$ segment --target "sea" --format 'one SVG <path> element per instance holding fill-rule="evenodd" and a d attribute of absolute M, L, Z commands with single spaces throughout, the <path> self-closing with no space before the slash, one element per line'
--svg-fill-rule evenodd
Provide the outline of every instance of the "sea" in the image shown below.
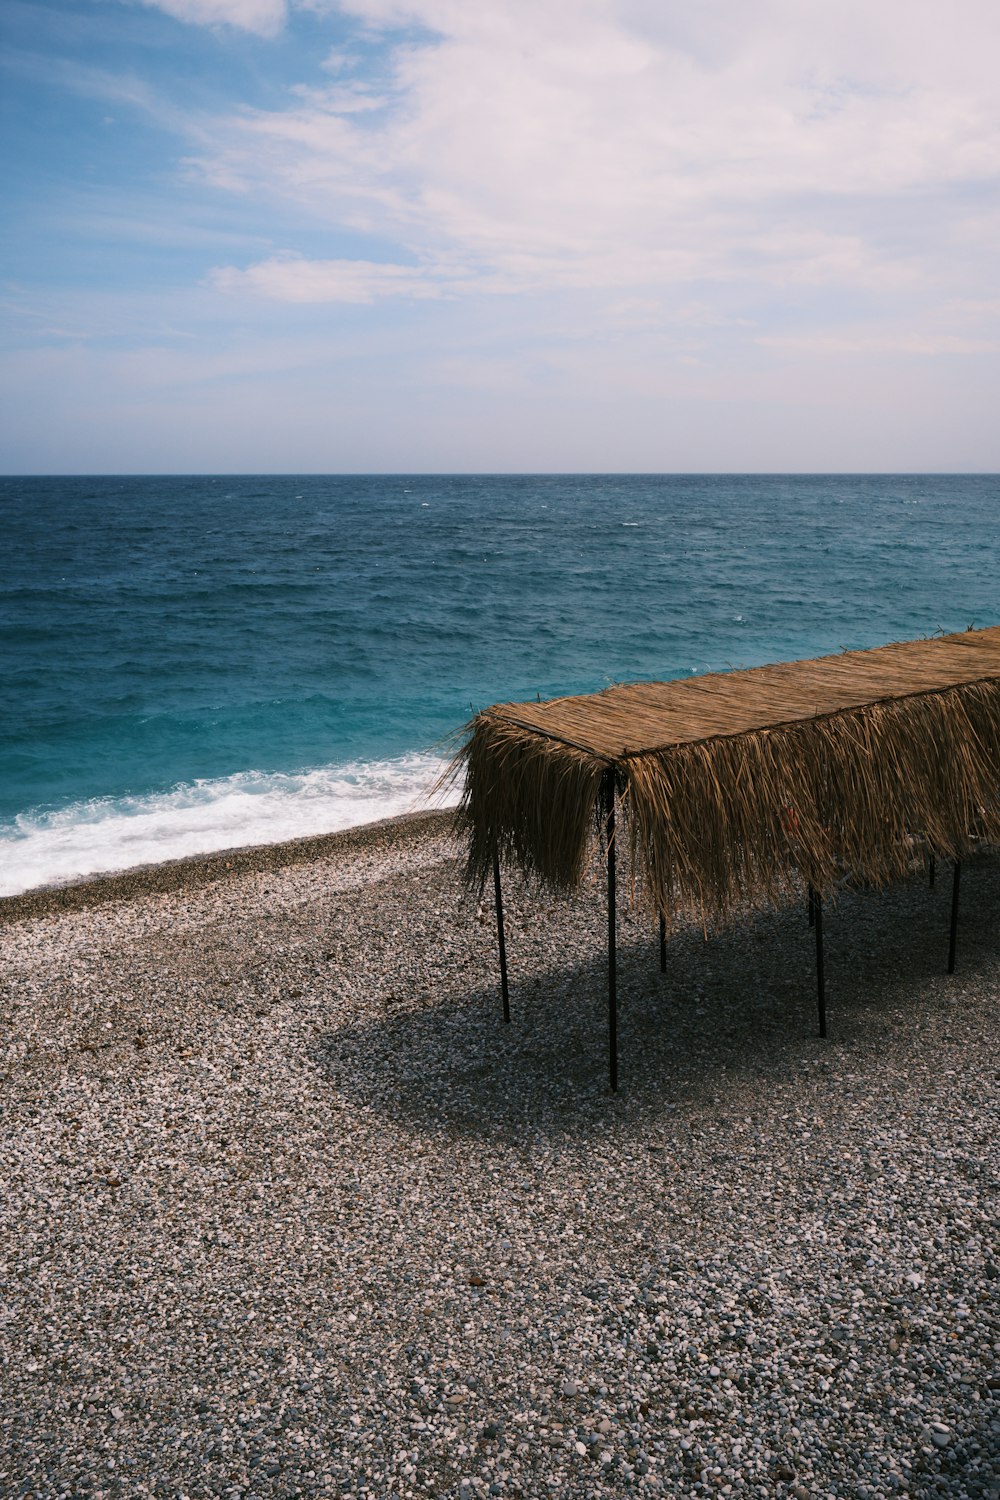
<path fill-rule="evenodd" d="M 323 833 L 435 805 L 431 789 L 472 714 L 494 702 L 596 690 L 615 682 L 689 676 L 1000 623 L 997 535 L 1000 477 L 931 475 L 565 475 L 0 478 L 0 895 L 193 854 Z"/>

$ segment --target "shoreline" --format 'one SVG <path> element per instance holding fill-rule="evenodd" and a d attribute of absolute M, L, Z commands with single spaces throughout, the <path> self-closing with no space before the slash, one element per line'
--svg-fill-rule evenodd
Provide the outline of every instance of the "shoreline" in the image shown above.
<path fill-rule="evenodd" d="M 456 809 L 448 808 L 400 814 L 328 833 L 265 844 L 240 846 L 137 866 L 125 870 L 81 876 L 60 884 L 39 886 L 17 894 L 0 897 L 0 927 L 38 916 L 77 911 L 148 895 L 192 891 L 228 877 L 257 872 L 270 872 L 361 849 L 396 847 L 456 828 Z"/>

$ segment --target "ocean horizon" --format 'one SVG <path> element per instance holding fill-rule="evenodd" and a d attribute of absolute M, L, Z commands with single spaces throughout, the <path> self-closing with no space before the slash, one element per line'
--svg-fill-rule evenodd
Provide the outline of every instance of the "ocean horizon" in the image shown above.
<path fill-rule="evenodd" d="M 429 793 L 464 722 L 491 702 L 595 690 L 614 682 L 703 674 L 1000 622 L 995 533 L 1000 480 L 996 475 L 407 475 L 12 477 L 0 479 L 0 509 L 7 543 L 0 573 L 0 895 L 189 855 L 332 832 L 430 805 Z"/>

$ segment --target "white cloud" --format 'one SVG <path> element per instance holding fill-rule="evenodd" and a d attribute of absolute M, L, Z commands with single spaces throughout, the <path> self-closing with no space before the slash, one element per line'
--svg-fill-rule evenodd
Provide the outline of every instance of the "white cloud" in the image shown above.
<path fill-rule="evenodd" d="M 113 78 L 75 64 L 63 81 L 185 138 L 199 186 L 186 216 L 180 183 L 162 219 L 127 198 L 85 207 L 85 235 L 186 250 L 174 288 L 118 286 L 101 295 L 65 291 L 19 306 L 19 329 L 42 329 L 47 346 L 1 360 L 9 466 L 265 468 L 996 468 L 995 390 L 1000 331 L 995 269 L 1000 251 L 1000 119 L 993 76 L 1000 45 L 1000 7 L 971 0 L 687 0 L 286 0 L 237 0 L 163 0 L 160 7 L 190 23 L 273 35 L 306 6 L 313 36 L 333 9 L 341 13 L 312 69 L 275 109 L 236 107 L 211 119 L 132 76 Z M 192 288 L 184 282 L 193 257 L 217 268 Z M 225 210 L 199 189 L 214 184 Z M 119 348 L 126 327 L 139 348 Z"/>
<path fill-rule="evenodd" d="M 749 280 L 760 286 L 822 285 L 903 290 L 935 275 L 947 240 L 969 235 L 973 257 L 986 231 L 976 223 L 972 191 L 1000 177 L 1000 130 L 993 73 L 1000 46 L 1000 9 L 981 0 L 842 0 L 834 7 L 822 0 L 711 0 L 685 7 L 644 0 L 344 0 L 339 8 L 387 37 L 389 61 L 376 86 L 311 90 L 283 110 L 246 112 L 219 123 L 200 167 L 216 183 L 285 201 L 338 232 L 378 233 L 447 282 L 447 264 L 459 265 L 461 285 L 491 291 L 591 288 L 627 293 L 694 280 Z M 246 274 L 271 296 L 276 284 L 337 288 L 350 276 L 339 261 L 277 272 L 270 261 Z M 405 277 L 370 278 L 366 262 L 356 275 L 371 291 L 401 295 Z M 901 234 L 898 219 L 920 202 L 925 218 Z M 411 273 L 410 294 L 427 295 L 428 275 Z"/>
<path fill-rule="evenodd" d="M 345 260 L 308 261 L 297 256 L 274 256 L 243 270 L 233 267 L 218 268 L 212 275 L 213 283 L 226 292 L 253 292 L 275 300 L 296 303 L 370 303 L 384 296 L 405 296 L 415 298 L 432 298 L 442 294 L 442 285 L 432 272 L 423 272 L 418 268 L 393 264 Z"/>
<path fill-rule="evenodd" d="M 764 347 L 795 356 L 809 355 L 860 356 L 879 358 L 888 356 L 995 355 L 1000 353 L 1000 338 L 965 338 L 951 334 L 923 335 L 902 332 L 890 333 L 862 333 L 773 336 L 763 336 L 757 341 Z"/>
<path fill-rule="evenodd" d="M 192 24 L 206 26 L 230 26 L 268 37 L 276 35 L 282 28 L 287 18 L 287 0 L 145 0 L 146 4 L 162 10 L 176 19 Z"/>

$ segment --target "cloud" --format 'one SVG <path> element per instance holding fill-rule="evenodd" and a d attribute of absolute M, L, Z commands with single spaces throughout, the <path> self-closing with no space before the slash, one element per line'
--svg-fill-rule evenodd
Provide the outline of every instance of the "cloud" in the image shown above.
<path fill-rule="evenodd" d="M 182 80 L 136 55 L 149 80 L 61 62 L 57 81 L 184 141 L 185 171 L 155 172 L 66 200 L 45 241 L 89 267 L 102 234 L 100 287 L 74 282 L 75 266 L 44 296 L 29 275 L 16 307 L 17 338 L 4 362 L 8 467 L 371 468 L 996 468 L 1000 126 L 993 73 L 1000 44 L 1000 8 L 977 0 L 794 0 L 501 0 L 162 0 L 161 8 L 193 24 L 286 38 L 275 49 L 251 47 L 254 70 L 221 67 L 224 48 L 211 38 L 212 85 L 196 67 Z M 244 94 L 208 111 L 206 87 Z"/>
<path fill-rule="evenodd" d="M 963 338 L 952 334 L 928 335 L 871 332 L 873 333 L 764 336 L 757 341 L 764 347 L 798 356 L 806 355 L 863 356 L 877 358 L 890 356 L 993 355 L 1000 354 L 1000 338 Z"/>
<path fill-rule="evenodd" d="M 358 260 L 334 260 L 310 261 L 294 256 L 275 256 L 244 269 L 225 267 L 214 270 L 211 281 L 226 293 L 251 292 L 276 300 L 294 303 L 342 303 L 367 304 L 385 296 L 403 296 L 420 299 L 442 296 L 443 283 L 433 270 L 423 271 L 415 267 Z"/>
<path fill-rule="evenodd" d="M 456 263 L 487 292 L 584 287 L 628 292 L 694 280 L 751 280 L 759 285 L 821 284 L 867 290 L 911 286 L 945 258 L 945 242 L 966 230 L 980 243 L 970 192 L 1000 177 L 1000 138 L 993 61 L 1000 46 L 1000 11 L 978 0 L 954 0 L 946 15 L 938 0 L 842 0 L 835 8 L 816 0 L 709 0 L 695 7 L 664 6 L 661 0 L 507 0 L 502 6 L 456 0 L 344 0 L 339 8 L 382 37 L 388 52 L 377 81 L 310 90 L 278 110 L 248 111 L 218 122 L 198 168 L 217 184 L 292 204 L 334 234 L 379 235 L 422 264 Z M 398 297 L 404 280 L 386 276 L 381 287 Z M 426 296 L 426 276 L 413 275 L 411 295 Z M 335 288 L 346 274 L 338 261 L 327 282 Z M 262 292 L 276 284 L 271 269 L 259 277 Z M 313 273 L 284 271 L 304 286 Z"/>
<path fill-rule="evenodd" d="M 213 27 L 228 26 L 252 32 L 265 37 L 276 36 L 287 20 L 287 0 L 144 0 L 145 3 L 163 11 L 174 18 L 190 24 Z"/>

